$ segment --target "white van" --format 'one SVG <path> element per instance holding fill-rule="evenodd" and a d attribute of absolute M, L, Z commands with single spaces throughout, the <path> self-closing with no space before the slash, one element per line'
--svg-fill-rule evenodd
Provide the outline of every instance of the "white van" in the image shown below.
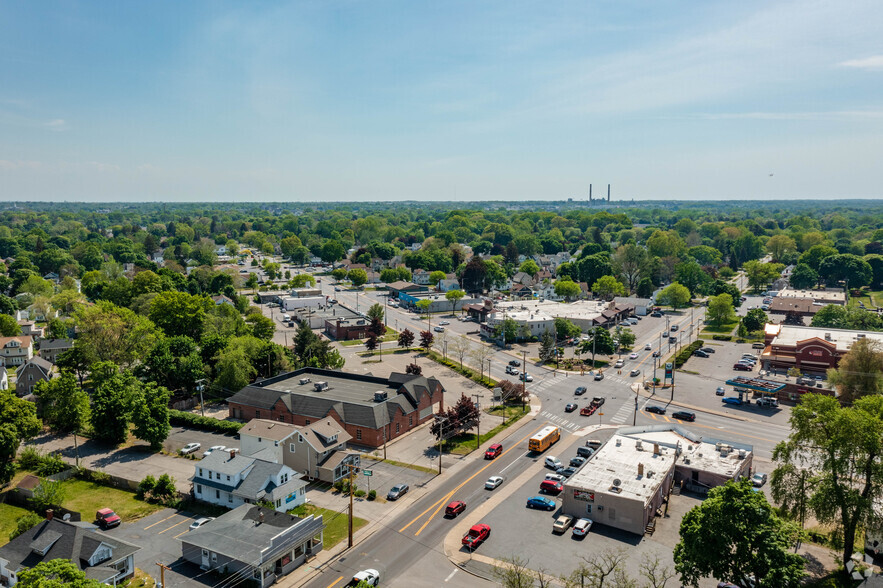
<path fill-rule="evenodd" d="M 562 466 L 561 461 L 557 457 L 553 456 L 547 456 L 545 459 L 545 467 L 552 468 L 550 469 L 556 470 Z"/>
<path fill-rule="evenodd" d="M 291 318 L 289 314 L 283 314 L 282 316 L 282 320 L 283 322 L 287 322 L 291 320 Z"/>

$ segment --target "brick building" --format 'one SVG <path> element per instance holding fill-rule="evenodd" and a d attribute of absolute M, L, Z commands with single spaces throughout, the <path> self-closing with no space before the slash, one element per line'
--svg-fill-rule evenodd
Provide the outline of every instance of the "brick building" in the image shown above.
<path fill-rule="evenodd" d="M 378 448 L 386 441 L 397 438 L 433 418 L 434 414 L 444 409 L 443 387 L 437 379 L 398 373 L 392 373 L 388 379 L 366 375 L 352 374 L 316 368 L 303 368 L 249 385 L 228 399 L 230 417 L 242 420 L 265 419 L 305 426 L 324 418 L 332 418 L 340 424 L 352 438 L 349 444 Z"/>
<path fill-rule="evenodd" d="M 806 373 L 823 373 L 828 369 L 837 367 L 841 358 L 845 355 L 854 342 L 863 338 L 873 339 L 883 344 L 883 333 L 829 328 L 797 326 L 778 324 L 766 324 L 765 329 L 765 339 L 766 347 L 760 357 L 763 369 L 773 369 L 784 370 L 795 367 Z"/>
<path fill-rule="evenodd" d="M 331 338 L 338 340 L 352 340 L 366 338 L 370 321 L 362 318 L 352 319 L 337 318 L 332 320 L 326 319 L 324 329 L 326 334 Z"/>

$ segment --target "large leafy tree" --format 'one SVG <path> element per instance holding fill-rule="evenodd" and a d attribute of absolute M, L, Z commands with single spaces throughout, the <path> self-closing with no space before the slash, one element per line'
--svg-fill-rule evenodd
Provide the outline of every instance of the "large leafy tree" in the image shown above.
<path fill-rule="evenodd" d="M 619 247 L 610 259 L 611 266 L 616 275 L 620 276 L 623 280 L 629 291 L 634 291 L 642 275 L 645 274 L 648 267 L 648 258 L 647 251 L 643 248 L 633 243 L 629 243 Z"/>
<path fill-rule="evenodd" d="M 110 361 L 122 366 L 129 366 L 140 360 L 152 347 L 159 333 L 152 321 L 136 314 L 128 309 L 118 307 L 106 301 L 99 301 L 95 305 L 79 307 L 73 318 L 78 332 L 75 348 L 79 348 L 86 363 L 101 361 Z"/>
<path fill-rule="evenodd" d="M 50 380 L 38 382 L 35 388 L 35 394 L 38 398 L 38 405 L 42 419 L 56 431 L 63 433 L 81 433 L 88 422 L 89 416 L 89 397 L 80 387 L 75 376 L 67 371 L 62 371 L 58 376 Z"/>
<path fill-rule="evenodd" d="M 878 395 L 883 393 L 883 351 L 879 342 L 873 339 L 861 338 L 854 342 L 848 351 L 841 359 L 837 368 L 829 371 L 828 376 L 829 382 L 837 387 L 841 402 L 850 403 L 864 396 L 871 395 Z"/>
<path fill-rule="evenodd" d="M 675 309 L 682 308 L 689 304 L 691 297 L 689 289 L 675 281 L 657 294 L 657 303 L 664 305 L 668 305 Z"/>
<path fill-rule="evenodd" d="M 765 312 L 762 309 L 756 308 L 748 311 L 748 313 L 743 317 L 741 322 L 747 332 L 752 332 L 759 331 L 764 328 L 765 324 L 769 322 L 769 318 Z"/>
<path fill-rule="evenodd" d="M 798 264 L 805 264 L 817 271 L 825 258 L 838 254 L 837 249 L 826 245 L 818 244 L 810 247 L 798 258 Z"/>
<path fill-rule="evenodd" d="M 556 295 L 563 297 L 567 300 L 570 300 L 578 296 L 581 292 L 580 286 L 569 278 L 559 278 L 554 285 L 554 290 Z"/>
<path fill-rule="evenodd" d="M 198 341 L 202 334 L 207 312 L 214 306 L 210 299 L 204 296 L 174 291 L 159 293 L 150 303 L 149 314 L 150 319 L 168 336 L 187 336 L 194 340 Z"/>
<path fill-rule="evenodd" d="M 683 584 L 697 588 L 701 579 L 709 576 L 741 586 L 754 586 L 758 588 L 797 588 L 805 574 L 802 556 L 789 552 L 800 534 L 797 526 L 780 518 L 762 493 L 754 491 L 750 480 L 745 479 L 712 489 L 703 503 L 695 507 L 684 516 L 680 528 L 681 541 L 674 548 L 675 567 Z"/>
<path fill-rule="evenodd" d="M 592 284 L 592 291 L 598 296 L 606 300 L 610 300 L 615 297 L 625 295 L 625 286 L 613 276 L 607 275 L 609 276 L 603 276 Z"/>
<path fill-rule="evenodd" d="M 17 397 L 12 390 L 0 390 L 0 483 L 5 483 L 12 479 L 15 472 L 14 460 L 20 444 L 39 433 L 42 425 L 36 414 L 36 407 L 33 403 Z"/>
<path fill-rule="evenodd" d="M 199 348 L 193 340 L 186 336 L 162 337 L 146 356 L 140 370 L 140 375 L 145 378 L 173 391 L 193 391 L 197 381 L 205 377 L 205 368 Z"/>
<path fill-rule="evenodd" d="M 462 281 L 463 287 L 466 292 L 482 292 L 486 287 L 486 283 L 488 270 L 482 258 L 477 255 L 471 258 L 465 267 L 462 276 Z"/>
<path fill-rule="evenodd" d="M 784 266 L 780 264 L 767 263 L 763 263 L 757 260 L 752 260 L 744 263 L 744 269 L 749 285 L 757 292 L 762 287 L 768 284 L 778 277 Z"/>
<path fill-rule="evenodd" d="M 92 367 L 91 381 L 93 385 L 91 423 L 95 439 L 111 445 L 117 445 L 127 440 L 131 412 L 140 384 L 130 370 L 120 372 L 115 364 L 108 362 L 99 362 Z"/>
<path fill-rule="evenodd" d="M 410 347 L 413 343 L 415 336 L 413 332 L 408 329 L 405 329 L 399 333 L 398 340 L 398 346 L 404 348 Z"/>
<path fill-rule="evenodd" d="M 789 278 L 789 285 L 794 288 L 799 289 L 807 289 L 812 287 L 818 283 L 819 277 L 818 273 L 810 266 L 804 263 L 799 263 L 794 268 Z"/>
<path fill-rule="evenodd" d="M 615 353 L 616 347 L 612 337 L 607 329 L 600 327 L 595 327 L 589 333 L 589 339 L 582 341 L 578 348 L 581 354 L 592 354 L 593 363 L 595 354 L 610 355 Z"/>
<path fill-rule="evenodd" d="M 21 334 L 21 329 L 14 317 L 6 314 L 0 314 L 0 335 L 7 337 L 16 336 Z"/>
<path fill-rule="evenodd" d="M 836 398 L 808 393 L 792 411 L 790 419 L 791 433 L 788 438 L 777 445 L 772 456 L 777 466 L 770 481 L 774 492 L 795 491 L 788 472 L 794 468 L 805 471 L 813 483 L 803 485 L 808 494 L 806 502 L 809 510 L 820 523 L 836 526 L 842 538 L 841 562 L 848 562 L 855 550 L 856 533 L 859 528 L 875 520 L 875 505 L 883 496 L 883 396 L 877 394 L 858 398 L 851 407 L 843 407 Z"/>
<path fill-rule="evenodd" d="M 23 588 L 102 588 L 106 586 L 99 581 L 86 578 L 85 572 L 81 571 L 76 565 L 69 560 L 63 559 L 52 559 L 54 560 L 42 561 L 33 567 L 22 570 L 19 574 L 16 586 Z"/>
<path fill-rule="evenodd" d="M 166 388 L 150 383 L 141 387 L 136 396 L 132 414 L 132 419 L 135 426 L 134 433 L 136 437 L 149 443 L 153 450 L 161 448 L 170 431 L 168 405 L 170 394 Z"/>
<path fill-rule="evenodd" d="M 849 287 L 857 289 L 870 284 L 873 278 L 873 271 L 869 263 L 857 255 L 849 254 L 839 254 L 824 258 L 820 264 L 818 271 L 820 278 L 830 286 L 842 281 L 847 283 Z"/>

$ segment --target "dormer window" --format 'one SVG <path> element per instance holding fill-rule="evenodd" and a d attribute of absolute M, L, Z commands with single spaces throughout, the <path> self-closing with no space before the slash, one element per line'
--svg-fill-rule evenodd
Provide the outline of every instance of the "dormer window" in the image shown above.
<path fill-rule="evenodd" d="M 89 560 L 90 566 L 94 566 L 101 562 L 108 560 L 112 557 L 112 550 L 109 546 L 105 544 L 101 544 L 95 551 L 92 556 Z"/>

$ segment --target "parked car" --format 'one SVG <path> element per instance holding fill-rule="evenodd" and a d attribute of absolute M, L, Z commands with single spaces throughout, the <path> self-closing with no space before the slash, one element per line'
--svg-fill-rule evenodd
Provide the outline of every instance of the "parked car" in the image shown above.
<path fill-rule="evenodd" d="M 571 467 L 563 467 L 565 468 L 561 468 L 556 472 L 567 478 L 571 476 L 575 473 L 576 473 L 577 468 Z"/>
<path fill-rule="evenodd" d="M 485 489 L 492 490 L 494 489 L 503 483 L 503 478 L 500 476 L 492 476 L 485 482 Z"/>
<path fill-rule="evenodd" d="M 666 414 L 666 408 L 655 405 L 650 405 L 646 406 L 644 410 L 649 413 L 664 415 Z"/>
<path fill-rule="evenodd" d="M 491 530 L 490 526 L 485 524 L 477 524 L 472 526 L 462 540 L 462 544 L 468 548 L 473 549 L 489 537 Z"/>
<path fill-rule="evenodd" d="M 724 396 L 725 392 L 725 388 L 723 387 L 718 387 L 715 392 L 716 395 L 719 396 Z"/>
<path fill-rule="evenodd" d="M 754 486 L 758 487 L 762 487 L 766 483 L 768 478 L 766 473 L 755 473 L 752 477 L 752 482 Z"/>
<path fill-rule="evenodd" d="M 121 519 L 111 508 L 103 508 L 96 511 L 95 523 L 101 528 L 106 530 L 107 529 L 121 525 Z"/>
<path fill-rule="evenodd" d="M 459 501 L 454 501 L 447 505 L 445 509 L 445 516 L 452 517 L 452 518 L 463 512 L 465 510 L 466 506 L 465 502 L 457 500 Z"/>
<path fill-rule="evenodd" d="M 636 369 L 632 369 L 629 374 L 631 378 L 632 377 L 636 377 L 639 376 L 641 372 L 640 369 L 634 368 Z"/>
<path fill-rule="evenodd" d="M 444 327 L 438 326 L 437 326 L 432 329 L 436 332 L 438 332 L 440 333 L 445 331 Z"/>
<path fill-rule="evenodd" d="M 575 389 L 575 390 L 574 394 L 578 396 L 585 394 L 587 392 L 587 388 L 584 386 L 580 386 Z"/>
<path fill-rule="evenodd" d="M 768 397 L 762 397 L 757 400 L 756 403 L 758 406 L 771 408 L 778 407 L 778 401 L 776 398 Z"/>
<path fill-rule="evenodd" d="M 563 482 L 565 478 L 561 475 L 556 473 L 547 473 L 545 476 L 544 480 L 550 480 L 558 482 Z"/>
<path fill-rule="evenodd" d="M 201 444 L 197 442 L 193 442 L 185 445 L 179 452 L 183 455 L 187 455 L 196 452 L 201 446 Z"/>
<path fill-rule="evenodd" d="M 633 360 L 638 358 L 638 354 L 637 352 L 633 352 L 629 355 L 629 359 Z"/>
<path fill-rule="evenodd" d="M 563 466 L 561 462 L 557 457 L 553 456 L 547 456 L 544 461 L 545 467 L 555 470 Z"/>
<path fill-rule="evenodd" d="M 387 495 L 387 500 L 396 500 L 408 492 L 409 488 L 408 484 L 399 484 L 392 487 Z"/>
<path fill-rule="evenodd" d="M 692 422 L 695 421 L 696 417 L 695 413 L 688 411 L 679 411 L 672 413 L 672 417 L 676 419 L 688 421 Z"/>
<path fill-rule="evenodd" d="M 550 511 L 555 510 L 556 504 L 554 500 L 550 498 L 541 496 L 535 496 L 528 499 L 526 506 L 529 508 L 544 509 Z"/>
<path fill-rule="evenodd" d="M 715 349 L 711 347 L 704 347 L 700 349 L 706 353 L 712 354 L 710 353 L 715 353 Z"/>
<path fill-rule="evenodd" d="M 205 517 L 195 520 L 189 527 L 190 531 L 197 529 L 203 526 L 209 522 L 216 519 L 214 517 Z"/>
<path fill-rule="evenodd" d="M 753 367 L 753 366 L 743 363 L 737 363 L 733 365 L 733 369 L 737 371 L 752 371 Z"/>
<path fill-rule="evenodd" d="M 663 316 L 663 314 L 662 313 L 658 311 L 653 311 L 655 312 L 650 313 L 650 316 L 655 318 L 659 318 Z"/>
<path fill-rule="evenodd" d="M 499 456 L 502 452 L 503 448 L 502 444 L 496 443 L 488 447 L 485 453 L 485 458 L 490 460 L 494 459 Z"/>
<path fill-rule="evenodd" d="M 205 452 L 202 453 L 203 457 L 207 457 L 209 455 L 214 451 L 222 451 L 226 449 L 226 446 L 220 445 L 215 445 L 217 446 L 212 446 L 208 448 Z"/>
<path fill-rule="evenodd" d="M 575 411 L 578 407 L 579 406 L 575 403 L 567 403 L 565 407 L 565 412 L 571 412 Z"/>
<path fill-rule="evenodd" d="M 586 459 L 586 458 L 579 456 L 578 456 L 571 458 L 569 464 L 571 467 L 575 467 L 577 468 L 581 466 L 585 463 Z"/>
<path fill-rule="evenodd" d="M 378 584 L 380 575 L 378 571 L 374 569 L 366 569 L 356 573 L 348 584 L 348 586 L 357 586 L 362 582 L 366 582 L 368 585 L 376 587 Z"/>
<path fill-rule="evenodd" d="M 573 523 L 574 519 L 575 518 L 569 515 L 563 514 L 557 518 L 553 524 L 553 533 L 564 533 Z"/>
<path fill-rule="evenodd" d="M 587 458 L 591 457 L 594 453 L 595 449 L 588 447 L 577 447 L 577 455 L 581 457 Z"/>
<path fill-rule="evenodd" d="M 540 485 L 540 492 L 550 494 L 554 494 L 556 495 L 563 491 L 563 484 L 559 481 L 547 480 L 543 480 Z"/>
<path fill-rule="evenodd" d="M 508 361 L 508 365 L 515 367 L 519 367 L 521 364 L 522 363 L 518 360 L 513 360 L 515 359 Z"/>
<path fill-rule="evenodd" d="M 579 518 L 573 526 L 572 533 L 575 536 L 585 536 L 589 531 L 593 523 L 592 519 L 584 518 Z"/>
<path fill-rule="evenodd" d="M 698 349 L 693 352 L 693 356 L 704 358 L 708 358 L 709 354 L 705 352 L 700 349 Z"/>
<path fill-rule="evenodd" d="M 721 399 L 723 403 L 733 405 L 741 405 L 743 404 L 743 400 L 738 397 L 725 397 Z"/>

